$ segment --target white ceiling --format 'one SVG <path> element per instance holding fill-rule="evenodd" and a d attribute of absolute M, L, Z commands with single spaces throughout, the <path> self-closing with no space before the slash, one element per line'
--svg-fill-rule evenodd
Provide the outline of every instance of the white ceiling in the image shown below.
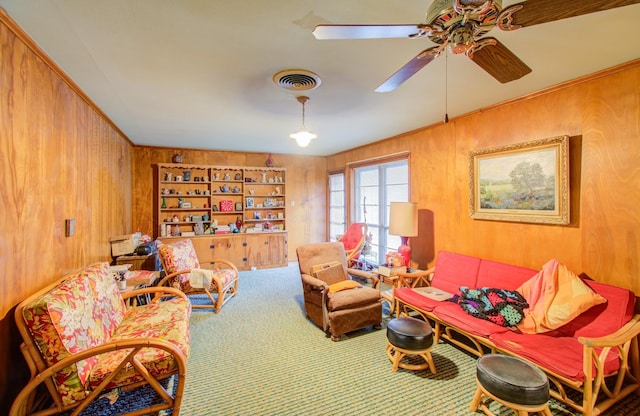
<path fill-rule="evenodd" d="M 316 40 L 311 32 L 317 23 L 351 24 L 424 23 L 430 0 L 35 0 L 0 0 L 0 5 L 91 98 L 135 144 L 174 147 L 297 154 L 327 155 L 442 121 L 445 111 L 445 59 L 442 55 L 393 92 L 377 93 L 373 90 L 415 55 L 434 44 L 425 39 Z M 500 84 L 464 56 L 448 56 L 448 113 L 450 118 L 640 57 L 640 4 L 507 32 L 495 29 L 489 34 L 500 40 L 534 70 L 529 75 L 508 84 Z M 308 69 L 320 75 L 323 84 L 307 93 L 306 126 L 320 136 L 302 150 L 287 136 L 301 126 L 301 107 L 294 94 L 274 85 L 271 77 L 280 70 L 295 68 Z M 519 2 L 504 0 L 503 7 Z"/>

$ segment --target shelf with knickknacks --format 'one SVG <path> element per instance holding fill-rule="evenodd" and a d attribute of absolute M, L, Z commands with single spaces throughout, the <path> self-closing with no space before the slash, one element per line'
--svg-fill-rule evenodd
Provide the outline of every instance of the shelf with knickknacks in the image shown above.
<path fill-rule="evenodd" d="M 194 231 L 194 226 L 198 221 L 185 220 L 184 215 L 209 216 L 209 221 L 204 220 L 202 225 L 204 235 L 216 230 L 212 225 L 214 220 L 218 220 L 219 224 L 228 224 L 236 221 L 236 217 L 253 220 L 253 210 L 273 210 L 270 221 L 276 223 L 269 231 L 286 229 L 285 179 L 286 168 L 258 167 L 181 164 L 172 164 L 159 164 L 157 177 L 159 193 L 157 201 L 157 214 L 159 235 L 200 235 L 200 227 Z M 268 230 L 254 227 L 251 222 L 241 227 L 236 227 L 240 231 L 251 232 Z M 263 214 L 260 223 L 267 220 Z"/>
<path fill-rule="evenodd" d="M 242 270 L 249 270 L 256 267 L 280 267 L 288 265 L 288 236 L 286 230 L 286 168 L 181 164 L 157 164 L 154 206 L 154 222 L 162 242 L 171 243 L 188 237 L 193 243 L 199 258 L 226 258 Z"/>

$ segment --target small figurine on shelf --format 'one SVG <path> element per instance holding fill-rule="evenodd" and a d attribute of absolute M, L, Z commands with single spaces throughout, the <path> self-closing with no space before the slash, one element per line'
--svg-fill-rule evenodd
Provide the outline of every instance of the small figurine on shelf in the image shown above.
<path fill-rule="evenodd" d="M 274 161 L 273 162 L 273 157 L 271 153 L 269 153 L 268 157 L 265 163 L 266 166 L 269 167 L 273 167 Z"/>
<path fill-rule="evenodd" d="M 182 154 L 179 152 L 177 152 L 173 157 L 173 162 L 176 163 L 182 163 Z"/>

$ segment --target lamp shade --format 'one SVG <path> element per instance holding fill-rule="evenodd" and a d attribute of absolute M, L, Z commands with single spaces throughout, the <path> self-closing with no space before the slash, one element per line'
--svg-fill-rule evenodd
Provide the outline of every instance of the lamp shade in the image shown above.
<path fill-rule="evenodd" d="M 418 214 L 417 203 L 409 202 L 390 202 L 390 213 L 389 234 L 406 237 L 414 237 L 418 235 Z"/>

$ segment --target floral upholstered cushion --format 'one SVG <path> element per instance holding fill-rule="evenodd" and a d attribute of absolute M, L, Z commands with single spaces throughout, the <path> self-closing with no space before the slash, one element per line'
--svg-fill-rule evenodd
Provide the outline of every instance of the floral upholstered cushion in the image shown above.
<path fill-rule="evenodd" d="M 69 276 L 60 284 L 25 307 L 23 314 L 23 318 L 47 365 L 52 365 L 72 354 L 100 345 L 109 340 L 125 315 L 125 305 L 118 289 L 117 284 L 110 272 L 108 262 L 92 264 L 79 272 Z M 60 372 L 55 377 L 58 390 L 65 405 L 84 398 L 86 394 L 85 387 L 90 373 L 97 360 L 96 356 L 80 361 Z"/>
<path fill-rule="evenodd" d="M 236 278 L 236 273 L 234 269 L 213 268 L 213 275 L 220 283 L 223 287 Z M 183 292 L 188 294 L 191 292 L 201 292 L 203 288 L 196 288 L 192 287 L 189 280 L 182 282 L 180 288 Z M 215 278 L 209 287 L 209 290 L 217 292 Z"/>
<path fill-rule="evenodd" d="M 110 340 L 114 341 L 147 338 L 160 339 L 174 344 L 187 357 L 189 353 L 189 321 L 191 310 L 190 302 L 183 298 L 175 298 L 159 303 L 154 303 L 128 310 L 122 322 Z M 137 353 L 135 357 L 149 371 L 151 375 L 157 378 L 174 372 L 177 367 L 174 357 L 167 351 L 156 348 L 144 348 Z M 90 387 L 95 388 L 108 376 L 113 372 L 131 350 L 123 349 L 101 355 L 99 360 L 93 368 L 90 377 Z M 125 385 L 144 380 L 142 376 L 136 372 L 132 365 L 128 363 L 117 374 L 106 388 L 111 388 Z"/>
<path fill-rule="evenodd" d="M 158 252 L 161 257 L 166 274 L 171 274 L 183 270 L 188 270 L 200 268 L 195 249 L 191 240 L 188 239 L 169 244 L 164 244 L 158 247 Z M 185 282 L 188 282 L 189 276 L 188 272 L 178 276 L 171 284 L 174 287 L 181 289 Z"/>

